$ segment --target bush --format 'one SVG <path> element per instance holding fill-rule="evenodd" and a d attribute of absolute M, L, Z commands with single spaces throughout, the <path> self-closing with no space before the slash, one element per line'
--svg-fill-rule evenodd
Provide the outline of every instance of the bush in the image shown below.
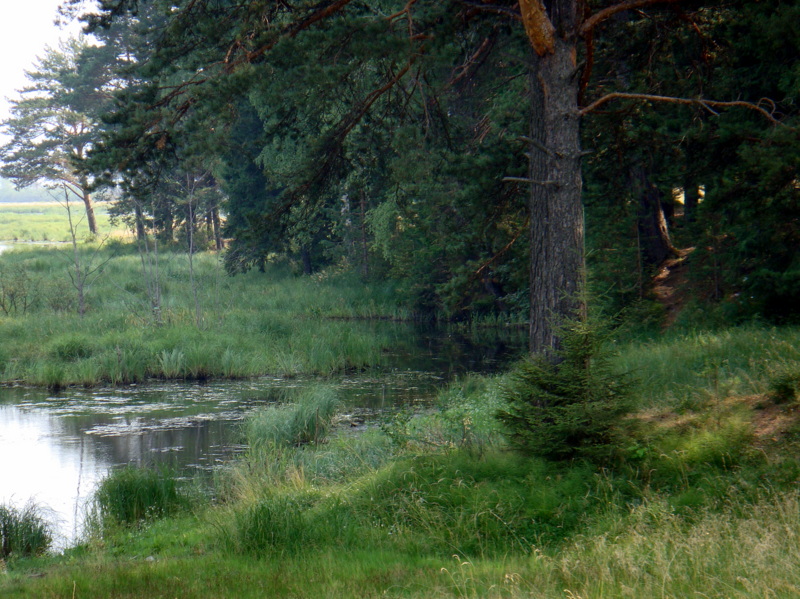
<path fill-rule="evenodd" d="M 780 368 L 770 377 L 769 384 L 769 393 L 775 403 L 784 403 L 792 401 L 796 399 L 800 390 L 800 366 L 796 365 L 785 365 Z"/>
<path fill-rule="evenodd" d="M 52 535 L 50 527 L 42 517 L 38 509 L 34 505 L 30 504 L 21 510 L 10 506 L 0 505 L 0 558 L 34 556 L 43 554 L 50 546 L 52 542 Z"/>
<path fill-rule="evenodd" d="M 604 463 L 611 457 L 615 450 L 614 435 L 615 425 L 629 409 L 630 383 L 626 376 L 613 372 L 609 364 L 607 347 L 608 335 L 607 329 L 592 319 L 573 321 L 561 328 L 562 347 L 556 354 L 555 360 L 540 356 L 526 359 L 512 373 L 501 391 L 507 405 L 498 412 L 498 417 L 505 427 L 510 443 L 523 454 L 557 460 L 583 458 Z"/>

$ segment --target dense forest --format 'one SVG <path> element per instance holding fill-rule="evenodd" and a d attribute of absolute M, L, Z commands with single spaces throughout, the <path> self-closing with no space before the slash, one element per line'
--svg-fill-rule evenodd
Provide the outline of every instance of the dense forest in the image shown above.
<path fill-rule="evenodd" d="M 334 265 L 358 272 L 365 278 L 399 280 L 406 304 L 420 316 L 463 320 L 493 314 L 530 314 L 532 350 L 557 346 L 551 323 L 580 314 L 587 289 L 609 311 L 657 321 L 677 307 L 696 305 L 727 323 L 753 319 L 787 323 L 797 318 L 799 209 L 797 107 L 800 8 L 788 2 L 630 0 L 623 2 L 562 0 L 410 2 L 341 0 L 287 2 L 192 0 L 104 0 L 88 14 L 78 1 L 65 2 L 62 16 L 83 18 L 94 42 L 74 40 L 46 53 L 28 76 L 31 84 L 12 105 L 2 173 L 21 188 L 39 182 L 65 186 L 85 204 L 91 231 L 98 230 L 91 213 L 93 191 L 114 188 L 112 213 L 142 237 L 154 236 L 163 242 L 223 246 L 230 274 L 261 267 L 275 255 L 290 256 L 306 274 Z M 682 288 L 669 300 L 657 288 L 666 279 Z"/>

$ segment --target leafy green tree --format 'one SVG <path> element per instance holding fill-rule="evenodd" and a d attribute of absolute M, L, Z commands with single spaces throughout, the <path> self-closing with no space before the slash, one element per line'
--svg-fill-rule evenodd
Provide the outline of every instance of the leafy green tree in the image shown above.
<path fill-rule="evenodd" d="M 98 70 L 87 68 L 86 59 L 91 50 L 83 39 L 73 39 L 66 42 L 58 49 L 48 48 L 33 70 L 25 73 L 31 84 L 20 92 L 20 98 L 11 100 L 10 116 L 2 125 L 10 139 L 0 150 L 3 163 L 0 172 L 20 189 L 36 184 L 57 188 L 64 186 L 83 202 L 89 231 L 96 235 L 97 227 L 90 190 L 92 180 L 80 167 L 98 135 L 99 115 L 107 108 L 110 97 L 108 71 L 104 67 Z"/>
<path fill-rule="evenodd" d="M 175 3 L 115 1 L 100 2 L 100 10 L 86 19 L 99 28 L 132 11 L 159 11 L 163 21 L 147 63 L 137 72 L 141 85 L 121 103 L 121 129 L 105 143 L 104 151 L 125 155 L 114 164 L 141 165 L 176 146 L 205 152 L 197 138 L 221 137 L 245 101 L 258 114 L 252 150 L 265 178 L 255 187 L 281 191 L 276 199 L 264 194 L 257 227 L 288 245 L 308 249 L 314 244 L 340 244 L 348 217 L 335 216 L 353 174 L 374 185 L 365 201 L 375 243 L 395 272 L 420 290 L 413 295 L 442 305 L 473 283 L 498 288 L 493 271 L 521 288 L 512 259 L 520 248 L 520 227 L 527 223 L 531 340 L 533 352 L 554 352 L 559 343 L 554 323 L 580 314 L 583 308 L 576 298 L 584 280 L 584 231 L 581 123 L 589 113 L 623 110 L 632 116 L 649 104 L 665 105 L 678 120 L 697 112 L 747 108 L 760 118 L 776 119 L 753 99 L 740 100 L 729 90 L 718 100 L 677 93 L 692 89 L 690 85 L 670 85 L 669 64 L 678 67 L 689 61 L 695 48 L 674 32 L 693 30 L 695 14 L 710 14 L 709 24 L 732 18 L 719 4 L 639 0 L 585 5 L 577 0 L 527 0 L 489 4 L 468 1 L 418 2 L 342 0 L 298 3 L 193 1 Z M 655 223 L 670 203 L 649 190 L 662 190 L 669 175 L 656 167 L 672 145 L 677 126 L 662 134 L 663 149 L 638 156 L 623 175 L 625 190 L 638 186 L 622 204 L 643 206 L 634 218 L 640 233 L 647 219 Z M 651 59 L 656 68 L 638 64 L 637 54 L 613 59 L 611 44 L 601 43 L 633 24 L 636 42 L 648 26 L 657 29 Z M 645 135 L 624 131 L 627 145 L 640 146 Z M 419 264 L 430 265 L 428 277 L 421 278 Z"/>

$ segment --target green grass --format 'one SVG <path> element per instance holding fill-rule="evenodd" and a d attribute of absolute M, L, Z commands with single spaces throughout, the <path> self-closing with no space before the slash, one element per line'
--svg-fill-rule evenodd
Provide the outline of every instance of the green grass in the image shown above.
<path fill-rule="evenodd" d="M 624 371 L 630 371 L 639 379 L 642 401 L 652 405 L 671 406 L 701 404 L 709 398 L 763 393 L 769 390 L 773 380 L 787 373 L 797 372 L 800 361 L 800 330 L 796 327 L 774 328 L 748 326 L 711 332 L 674 333 L 667 338 L 644 342 L 633 342 L 622 347 L 614 365 Z"/>
<path fill-rule="evenodd" d="M 288 447 L 310 444 L 318 444 L 325 440 L 340 402 L 333 389 L 320 386 L 312 386 L 302 391 L 293 403 L 276 405 L 258 411 L 248 419 L 246 429 L 246 438 L 249 446 L 254 449 L 279 446 Z"/>
<path fill-rule="evenodd" d="M 159 257 L 162 298 L 159 320 L 152 312 L 139 255 L 127 244 L 115 243 L 107 245 L 81 244 L 79 256 L 83 264 L 102 268 L 86 292 L 87 312 L 82 318 L 77 313 L 77 293 L 70 281 L 71 250 L 49 248 L 23 248 L 0 255 L 0 383 L 21 382 L 57 389 L 69 385 L 85 385 L 138 383 L 153 378 L 204 380 L 214 378 L 242 378 L 265 375 L 294 376 L 301 374 L 328 375 L 332 373 L 365 368 L 383 363 L 383 350 L 394 345 L 393 333 L 381 320 L 408 316 L 398 306 L 389 285 L 369 286 L 347 274 L 320 275 L 314 278 L 296 277 L 284 265 L 273 265 L 264 273 L 254 272 L 232 278 L 225 274 L 218 254 L 199 254 L 193 257 L 201 317 L 198 322 L 192 299 L 187 254 L 166 252 Z"/>
<path fill-rule="evenodd" d="M 66 209 L 54 201 L 15 203 L 0 202 L 0 241 L 27 242 L 71 242 L 71 236 Z M 77 238 L 82 240 L 90 235 L 86 224 L 82 204 L 71 203 Z M 94 207 L 100 236 L 113 232 L 108 217 L 106 207 L 100 203 L 95 203 Z"/>
<path fill-rule="evenodd" d="M 242 427 L 251 447 L 239 460 L 216 473 L 210 501 L 167 503 L 181 509 L 159 508 L 159 488 L 181 488 L 172 476 L 139 481 L 140 471 L 123 471 L 108 480 L 135 478 L 130 487 L 120 485 L 107 511 L 119 510 L 116 521 L 136 522 L 137 526 L 106 526 L 64 555 L 9 561 L 0 582 L 2 597 L 415 597 L 501 598 L 734 597 L 796 597 L 800 589 L 800 478 L 797 374 L 800 370 L 800 329 L 749 327 L 711 332 L 672 333 L 663 339 L 622 344 L 613 365 L 638 377 L 631 416 L 617 423 L 613 459 L 602 468 L 578 461 L 552 462 L 511 453 L 496 415 L 507 376 L 466 376 L 450 385 L 428 410 L 388 415 L 383 425 L 357 434 L 335 424 L 335 398 L 323 384 L 259 412 Z M 222 273 L 215 255 L 196 256 L 203 321 L 196 323 L 183 254 L 163 255 L 163 324 L 153 322 L 135 255 L 122 245 L 89 295 L 90 312 L 81 320 L 55 291 L 61 266 L 56 253 L 39 250 L 12 253 L 0 259 L 5 268 L 20 268 L 39 295 L 29 312 L 0 316 L 0 367 L 5 381 L 26 380 L 50 386 L 145 380 L 149 377 L 192 378 L 333 372 L 370 366 L 397 340 L 368 318 L 394 318 L 400 315 L 389 288 L 364 286 L 347 275 L 329 273 L 312 279 L 298 279 L 281 266 L 231 279 Z"/>
<path fill-rule="evenodd" d="M 0 504 L 0 563 L 4 559 L 13 558 L 15 559 L 40 555 L 46 552 L 52 543 L 52 528 L 45 519 L 40 508 L 30 503 L 22 508 Z"/>
<path fill-rule="evenodd" d="M 768 403 L 763 407 L 727 400 L 695 412 L 639 412 L 624 433 L 630 442 L 650 443 L 650 450 L 641 456 L 626 446 L 612 470 L 522 457 L 507 451 L 492 411 L 502 379 L 470 376 L 443 391 L 437 409 L 406 422 L 403 435 L 373 430 L 360 436 L 341 433 L 313 443 L 260 443 L 216 478 L 214 503 L 196 503 L 188 510 L 132 528 L 114 528 L 59 557 L 11 563 L 0 587 L 3 597 L 111 596 L 116 597 L 514 597 L 763 597 L 766 588 L 779 597 L 795 595 L 800 581 L 800 496 L 794 487 L 800 471 L 793 439 L 798 424 L 784 425 L 782 443 L 755 444 L 753 424 L 767 408 L 791 417 L 794 405 Z M 477 432 L 469 444 L 459 443 L 465 418 Z"/>
<path fill-rule="evenodd" d="M 178 482 L 174 473 L 164 469 L 155 469 L 130 466 L 113 471 L 101 481 L 94 495 L 94 501 L 90 515 L 91 521 L 101 534 L 110 527 L 138 525 L 188 508 L 191 499 Z"/>

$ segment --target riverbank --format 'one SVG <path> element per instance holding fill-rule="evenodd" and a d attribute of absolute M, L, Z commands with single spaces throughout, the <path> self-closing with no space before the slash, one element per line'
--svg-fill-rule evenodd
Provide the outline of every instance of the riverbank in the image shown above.
<path fill-rule="evenodd" d="M 294 276 L 290 263 L 268 265 L 265 271 L 228 277 L 216 253 L 194 254 L 165 252 L 140 255 L 128 244 L 115 243 L 103 245 L 82 245 L 76 255 L 71 248 L 24 248 L 4 253 L 0 265 L 0 383 L 42 386 L 57 389 L 71 385 L 93 386 L 137 383 L 150 379 L 195 380 L 332 373 L 378 365 L 396 341 L 373 323 L 383 319 L 408 319 L 410 315 L 397 304 L 392 284 L 367 285 L 352 274 L 334 272 L 310 278 Z"/>
<path fill-rule="evenodd" d="M 240 460 L 218 473 L 211 491 L 185 484 L 175 499 L 151 504 L 151 515 L 127 523 L 102 517 L 84 543 L 60 556 L 33 560 L 12 560 L 0 585 L 4 597 L 543 597 L 734 597 L 793 596 L 800 587 L 800 497 L 795 486 L 800 479 L 797 362 L 787 357 L 779 365 L 770 360 L 798 341 L 797 329 L 770 330 L 751 328 L 673 338 L 669 341 L 622 347 L 618 360 L 637 359 L 640 378 L 661 366 L 665 355 L 680 348 L 690 367 L 673 375 L 659 372 L 661 393 L 645 382 L 636 393 L 634 412 L 618 424 L 618 456 L 604 467 L 578 462 L 552 462 L 509 452 L 495 413 L 502 402 L 503 376 L 463 378 L 442 392 L 433 412 L 400 415 L 363 435 L 341 434 L 327 427 L 330 421 L 299 418 L 300 406 L 332 401 L 324 387 L 292 405 L 268 409 L 246 427 L 250 449 Z M 694 373 L 691 358 L 703 355 L 717 367 Z M 744 348 L 765 352 L 763 360 L 741 354 Z M 684 389 L 690 370 L 697 378 L 691 391 Z M 298 445 L 291 434 L 313 432 Z"/>
<path fill-rule="evenodd" d="M 163 469 L 114 471 L 86 507 L 87 532 L 77 545 L 61 554 L 30 558 L 12 550 L 0 567 L 0 594 L 4 597 L 522 597 L 735 597 L 792 596 L 800 586 L 800 497 L 796 488 L 800 475 L 800 329 L 751 327 L 709 332 L 673 332 L 654 340 L 615 342 L 610 368 L 637 378 L 629 415 L 615 423 L 613 458 L 600 465 L 578 461 L 558 462 L 515 454 L 497 417 L 509 375 L 466 376 L 447 387 L 425 411 L 403 410 L 358 433 L 335 416 L 341 398 L 319 379 L 253 415 L 242 428 L 248 450 L 202 482 Z M 167 253 L 158 256 L 159 310 L 153 311 L 153 288 L 139 256 L 125 246 L 81 247 L 80 263 L 102 265 L 102 273 L 86 290 L 85 315 L 77 314 L 68 253 L 34 248 L 2 255 L 3 283 L 18 290 L 15 307 L 0 317 L 0 370 L 6 383 L 22 382 L 51 387 L 142 382 L 152 378 L 182 380 L 352 372 L 380 364 L 402 340 L 375 324 L 410 316 L 396 304 L 392 286 L 367 285 L 346 273 L 331 272 L 311 278 L 294 276 L 291 263 L 272 264 L 264 271 L 228 278 L 213 254 L 188 255 Z"/>

